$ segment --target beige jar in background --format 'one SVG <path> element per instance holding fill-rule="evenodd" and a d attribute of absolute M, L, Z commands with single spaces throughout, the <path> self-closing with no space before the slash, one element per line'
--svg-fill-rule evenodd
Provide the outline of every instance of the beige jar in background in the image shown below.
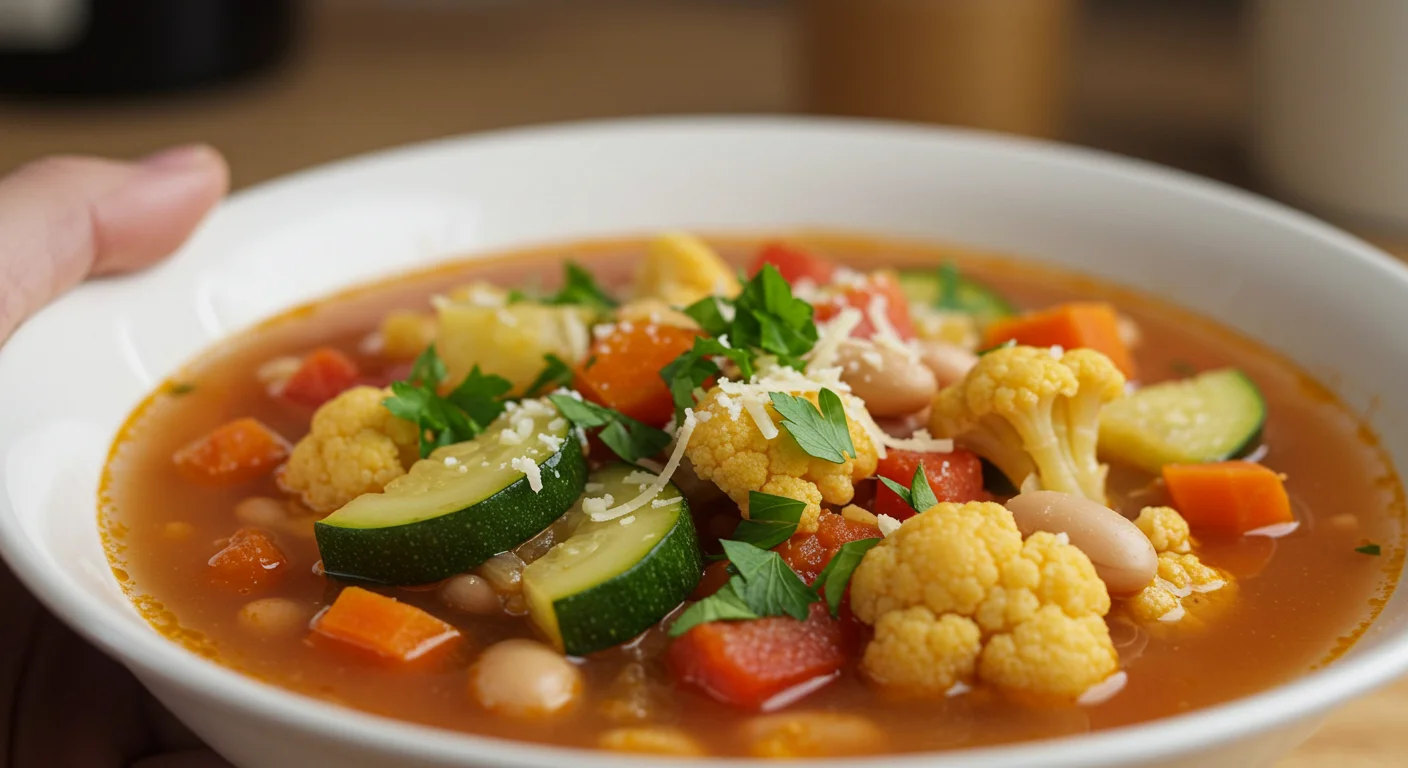
<path fill-rule="evenodd" d="M 957 125 L 1043 137 L 1058 136 L 1064 111 L 1071 34 L 1077 5 L 1073 0 L 799 0 L 805 108 L 810 112 Z"/>

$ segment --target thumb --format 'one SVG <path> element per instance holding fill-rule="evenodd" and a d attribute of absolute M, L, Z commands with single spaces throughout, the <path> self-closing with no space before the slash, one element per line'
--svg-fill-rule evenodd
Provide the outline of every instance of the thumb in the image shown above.
<path fill-rule="evenodd" d="M 115 273 L 142 267 L 171 253 L 185 240 L 228 188 L 228 170 L 222 157 L 210 147 L 195 145 L 167 150 L 132 164 L 87 157 L 53 157 L 33 162 L 0 181 L 0 341 L 26 317 L 87 276 Z"/>

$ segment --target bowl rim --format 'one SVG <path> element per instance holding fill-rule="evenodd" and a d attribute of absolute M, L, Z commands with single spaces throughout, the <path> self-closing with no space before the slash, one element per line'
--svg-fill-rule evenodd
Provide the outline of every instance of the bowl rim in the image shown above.
<path fill-rule="evenodd" d="M 1302 212 L 1240 188 L 1153 163 L 1088 148 L 973 130 L 850 118 L 684 115 L 576 121 L 453 136 L 384 149 L 312 167 L 232 193 L 221 209 L 291 193 L 299 187 L 377 167 L 428 158 L 445 151 L 490 153 L 503 144 L 569 141 L 583 143 L 622 135 L 751 131 L 761 136 L 792 132 L 843 135 L 850 140 L 875 142 L 896 139 L 942 143 L 1002 154 L 1047 167 L 1070 167 L 1144 186 L 1170 196 L 1196 198 L 1236 212 L 1251 225 L 1282 228 L 1398 283 L 1408 296 L 1408 267 L 1365 241 Z M 6 495 L 0 494 L 0 553 L 26 587 L 71 628 L 144 677 L 151 674 L 258 719 L 275 720 L 317 737 L 444 763 L 474 759 L 505 766 L 553 765 L 569 759 L 584 767 L 650 764 L 649 758 L 501 739 L 415 724 L 330 703 L 269 684 L 189 651 L 141 623 L 119 619 L 101 599 L 70 586 L 33 552 Z M 1315 669 L 1285 683 L 1211 707 L 1103 731 L 1006 745 L 847 759 L 849 765 L 1047 766 L 1114 766 L 1218 746 L 1249 735 L 1305 721 L 1333 705 L 1393 681 L 1408 670 L 1408 628 L 1381 639 L 1379 646 Z M 680 765 L 772 765 L 764 761 L 729 758 L 674 761 Z M 797 764 L 835 764 L 820 758 Z"/>

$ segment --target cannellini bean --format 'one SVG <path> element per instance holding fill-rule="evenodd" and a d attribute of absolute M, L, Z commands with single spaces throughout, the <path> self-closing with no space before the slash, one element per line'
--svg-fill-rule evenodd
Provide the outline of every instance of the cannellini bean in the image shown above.
<path fill-rule="evenodd" d="M 523 718 L 545 717 L 563 712 L 575 704 L 583 695 L 583 678 L 578 668 L 556 651 L 543 644 L 528 639 L 510 639 L 498 643 L 485 650 L 469 670 L 469 693 L 484 708 L 497 714 Z"/>
<path fill-rule="evenodd" d="M 793 758 L 871 755 L 883 752 L 887 749 L 887 738 L 884 731 L 874 722 L 859 715 L 821 711 L 788 713 L 757 717 L 744 726 L 745 738 L 750 744 L 749 749 L 752 756 L 772 758 Z"/>
<path fill-rule="evenodd" d="M 472 614 L 485 615 L 493 615 L 502 612 L 503 608 L 500 597 L 493 587 L 482 577 L 472 574 L 461 574 L 445 581 L 439 588 L 439 595 L 442 601 L 452 608 Z"/>
<path fill-rule="evenodd" d="M 266 636 L 289 635 L 306 627 L 310 617 L 310 610 L 291 599 L 274 597 L 258 599 L 245 604 L 240 610 L 237 617 L 238 623 L 241 628 L 252 633 Z"/>
<path fill-rule="evenodd" d="M 927 407 L 937 392 L 937 384 L 933 373 L 915 357 L 893 347 L 851 338 L 841 345 L 837 353 L 837 364 L 842 368 L 841 378 L 849 385 L 856 396 L 864 400 L 871 415 L 878 418 L 893 417 L 913 413 Z"/>
<path fill-rule="evenodd" d="M 1148 539 L 1134 523 L 1110 508 L 1084 498 L 1059 492 L 1039 490 L 1023 493 L 1009 500 L 1006 505 L 1012 513 L 1023 536 L 1039 531 L 1067 534 L 1072 544 L 1085 553 L 1112 594 L 1133 594 L 1149 584 L 1155 576 L 1158 563 L 1157 554 Z"/>
<path fill-rule="evenodd" d="M 1126 347 L 1132 349 L 1138 347 L 1142 340 L 1142 332 L 1137 322 L 1127 315 L 1120 313 L 1117 316 L 1117 334 Z"/>
<path fill-rule="evenodd" d="M 961 381 L 976 364 L 978 359 L 974 353 L 963 347 L 945 342 L 930 340 L 920 340 L 915 343 L 920 360 L 933 374 L 940 388 L 946 387 Z"/>
<path fill-rule="evenodd" d="M 236 504 L 234 512 L 237 519 L 244 523 L 265 528 L 277 528 L 284 524 L 288 517 L 288 511 L 282 502 L 276 499 L 265 497 L 250 497 L 242 500 Z"/>
<path fill-rule="evenodd" d="M 617 728 L 604 732 L 599 740 L 599 748 L 619 752 L 689 757 L 701 757 L 707 754 L 703 747 L 693 738 L 676 727 L 643 727 Z"/>

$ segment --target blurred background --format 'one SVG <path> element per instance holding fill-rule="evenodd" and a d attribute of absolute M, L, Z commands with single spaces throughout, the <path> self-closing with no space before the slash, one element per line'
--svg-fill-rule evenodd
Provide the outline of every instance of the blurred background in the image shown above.
<path fill-rule="evenodd" d="M 851 115 L 972 127 L 1070 142 L 1151 160 L 1269 194 L 1342 224 L 1403 254 L 1408 247 L 1408 0 L 182 0 L 0 0 L 0 175 L 44 154 L 77 152 L 131 158 L 174 143 L 199 140 L 216 144 L 230 159 L 236 188 L 352 154 L 448 135 L 576 119 L 695 113 Z M 1347 709 L 1282 766 L 1390 765 L 1408 744 L 1396 725 L 1408 717 L 1408 683 Z"/>

